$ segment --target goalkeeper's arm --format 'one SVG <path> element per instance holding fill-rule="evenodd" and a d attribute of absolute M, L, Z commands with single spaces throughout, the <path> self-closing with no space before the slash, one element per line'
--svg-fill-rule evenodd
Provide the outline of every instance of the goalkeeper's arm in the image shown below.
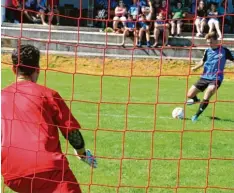
<path fill-rule="evenodd" d="M 78 129 L 76 130 L 71 131 L 68 133 L 68 137 L 67 138 L 69 142 L 72 146 L 77 152 L 78 155 L 81 156 L 85 156 L 85 143 L 82 135 L 80 131 Z"/>
<path fill-rule="evenodd" d="M 48 99 L 50 103 L 51 104 L 49 109 L 53 114 L 52 113 L 53 120 L 56 125 L 59 125 L 59 128 L 64 137 L 66 138 L 75 150 L 75 154 L 83 161 L 89 164 L 91 166 L 96 168 L 97 164 L 96 160 L 93 156 L 90 151 L 85 149 L 85 143 L 81 133 L 79 132 L 80 125 L 76 119 L 74 117 L 65 102 L 57 92 L 54 92 L 53 97 Z M 74 128 L 78 128 L 77 129 L 74 130 Z"/>
<path fill-rule="evenodd" d="M 85 162 L 91 166 L 95 168 L 97 167 L 97 163 L 96 159 L 95 159 L 90 151 L 85 149 L 85 143 L 82 135 L 78 128 L 77 130 L 70 131 L 67 138 L 69 142 L 75 150 L 75 152 L 80 159 Z"/>

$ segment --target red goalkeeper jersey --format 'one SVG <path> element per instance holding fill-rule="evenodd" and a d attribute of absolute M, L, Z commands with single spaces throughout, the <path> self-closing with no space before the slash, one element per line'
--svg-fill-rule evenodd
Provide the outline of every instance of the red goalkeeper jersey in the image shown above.
<path fill-rule="evenodd" d="M 1 97 L 2 103 L 1 132 L 2 146 L 1 153 L 2 174 L 5 180 L 8 180 L 40 172 L 55 170 L 62 170 L 68 168 L 68 162 L 66 158 L 62 153 L 59 138 L 58 127 L 65 136 L 68 132 L 80 128 L 79 124 L 73 116 L 64 101 L 57 92 L 29 81 L 20 81 L 22 82 L 15 83 L 2 90 Z"/>

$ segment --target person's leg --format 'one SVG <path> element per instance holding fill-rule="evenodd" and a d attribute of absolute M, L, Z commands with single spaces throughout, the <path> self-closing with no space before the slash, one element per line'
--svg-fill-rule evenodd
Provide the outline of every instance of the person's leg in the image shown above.
<path fill-rule="evenodd" d="M 60 186 L 57 186 L 56 190 L 52 191 L 55 193 L 59 192 L 64 193 L 80 193 L 82 192 L 80 188 L 79 184 L 76 179 L 73 173 L 70 169 L 69 169 L 65 171 L 64 174 L 63 178 L 63 182 L 58 185 Z"/>
<path fill-rule="evenodd" d="M 16 192 L 21 193 L 43 192 L 44 193 L 59 193 L 57 192 L 66 193 L 81 193 L 81 190 L 77 181 L 74 175 L 70 169 L 68 169 L 64 172 L 60 170 L 59 170 L 37 173 L 35 175 L 31 175 L 24 177 L 4 182 L 9 188 Z"/>
<path fill-rule="evenodd" d="M 127 20 L 125 16 L 122 16 L 120 19 L 124 27 L 126 26 L 126 22 Z"/>
<path fill-rule="evenodd" d="M 164 36 L 165 40 L 164 44 L 167 46 L 171 46 L 169 45 L 168 45 L 169 31 L 169 29 L 167 28 L 165 28 L 164 33 L 165 31 Z"/>
<path fill-rule="evenodd" d="M 206 27 L 206 21 L 204 19 L 201 24 L 201 33 L 203 36 L 205 25 Z"/>
<path fill-rule="evenodd" d="M 197 96 L 197 94 L 201 92 L 195 85 L 192 85 L 187 94 L 187 98 L 189 98 L 188 102 L 187 100 L 187 105 L 191 105 L 195 103 L 200 101 Z"/>
<path fill-rule="evenodd" d="M 221 84 L 218 80 L 218 82 L 214 81 L 207 87 L 207 89 L 204 94 L 203 100 L 200 104 L 198 109 L 196 113 L 192 118 L 192 121 L 196 121 L 198 118 L 204 111 L 207 107 L 209 103 L 210 98 L 215 94 L 218 88 Z"/>
<path fill-rule="evenodd" d="M 212 32 L 214 28 L 214 24 L 212 20 L 209 20 L 208 24 L 209 28 L 209 33 L 211 33 Z"/>
<path fill-rule="evenodd" d="M 53 19 L 54 16 L 52 12 L 49 12 L 48 15 L 48 24 L 51 25 L 52 25 Z"/>
<path fill-rule="evenodd" d="M 187 98 L 190 98 L 187 101 L 187 105 L 191 105 L 195 103 L 200 102 L 200 101 L 197 96 L 197 95 L 199 92 L 203 92 L 207 87 L 208 86 L 208 82 L 204 79 L 200 78 L 194 85 L 192 85 L 187 94 Z"/>
<path fill-rule="evenodd" d="M 177 20 L 177 35 L 180 36 L 181 34 L 181 33 L 182 29 L 181 31 L 182 24 L 181 20 Z"/>
<path fill-rule="evenodd" d="M 172 21 L 171 22 L 171 35 L 174 36 L 175 35 L 175 31 L 176 25 L 174 20 Z"/>
<path fill-rule="evenodd" d="M 5 185 L 9 188 L 15 192 L 21 193 L 25 192 L 23 193 L 30 193 L 31 189 L 31 187 L 33 175 L 32 176 L 28 176 L 24 178 L 20 178 L 6 181 L 4 181 Z"/>
<path fill-rule="evenodd" d="M 125 29 L 123 33 L 123 40 L 121 44 L 121 46 L 124 46 L 125 44 L 125 40 L 126 38 L 129 34 L 129 30 L 127 29 Z"/>
<path fill-rule="evenodd" d="M 219 21 L 216 21 L 214 24 L 217 32 L 219 36 L 219 39 L 222 39 L 222 35 L 219 24 Z"/>
<path fill-rule="evenodd" d="M 150 44 L 150 30 L 148 25 L 147 24 L 145 32 L 146 34 L 147 47 L 148 47 L 152 46 Z"/>
<path fill-rule="evenodd" d="M 59 15 L 60 13 L 58 8 L 54 8 L 54 14 L 56 14 L 56 22 L 58 26 L 60 23 L 60 19 Z"/>
<path fill-rule="evenodd" d="M 45 21 L 45 11 L 41 9 L 39 10 L 40 14 L 40 17 L 43 25 L 48 25 Z"/>
<path fill-rule="evenodd" d="M 137 45 L 138 45 L 139 35 L 139 30 L 137 28 L 134 32 L 135 41 L 134 42 L 134 46 Z"/>
<path fill-rule="evenodd" d="M 119 18 L 120 17 L 115 16 L 113 19 L 113 29 L 116 30 L 118 28 Z"/>
<path fill-rule="evenodd" d="M 195 24 L 197 32 L 196 36 L 199 36 L 201 33 L 201 29 L 200 31 L 201 26 L 200 23 L 200 19 L 196 19 L 195 22 Z"/>
<path fill-rule="evenodd" d="M 139 38 L 138 45 L 136 46 L 141 47 L 142 45 L 142 39 L 144 32 L 145 31 L 143 27 L 141 29 L 140 27 L 139 34 Z"/>
<path fill-rule="evenodd" d="M 156 27 L 154 29 L 154 36 L 155 42 L 153 46 L 153 47 L 157 47 L 158 43 L 158 38 L 160 33 L 160 29 Z"/>
<path fill-rule="evenodd" d="M 21 23 L 22 21 L 21 20 L 21 16 L 22 8 L 19 8 L 15 10 L 10 10 L 12 11 L 13 21 L 11 22 L 17 22 Z"/>
<path fill-rule="evenodd" d="M 29 13 L 28 14 L 28 10 L 27 12 L 25 9 L 24 14 L 30 22 L 33 22 L 33 20 Z"/>

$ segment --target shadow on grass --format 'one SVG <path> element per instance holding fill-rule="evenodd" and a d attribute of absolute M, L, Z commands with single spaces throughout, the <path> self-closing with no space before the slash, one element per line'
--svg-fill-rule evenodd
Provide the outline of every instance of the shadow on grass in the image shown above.
<path fill-rule="evenodd" d="M 223 118 L 209 116 L 208 118 L 212 120 L 221 121 L 234 123 L 234 120 L 228 119 L 221 119 Z"/>

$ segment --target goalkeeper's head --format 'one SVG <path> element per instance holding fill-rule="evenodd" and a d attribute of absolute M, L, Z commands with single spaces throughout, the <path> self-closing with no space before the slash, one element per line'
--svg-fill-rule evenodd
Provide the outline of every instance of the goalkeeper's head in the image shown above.
<path fill-rule="evenodd" d="M 40 51 L 35 46 L 31 45 L 20 45 L 19 47 L 12 52 L 13 71 L 17 76 L 18 77 L 22 79 L 28 79 L 32 81 L 33 82 L 37 82 L 38 76 L 39 76 L 39 72 L 40 64 L 39 66 L 40 55 Z"/>
<path fill-rule="evenodd" d="M 217 48 L 218 46 L 218 36 L 216 32 L 212 32 L 208 33 L 205 37 L 205 38 L 208 44 L 211 48 Z"/>

